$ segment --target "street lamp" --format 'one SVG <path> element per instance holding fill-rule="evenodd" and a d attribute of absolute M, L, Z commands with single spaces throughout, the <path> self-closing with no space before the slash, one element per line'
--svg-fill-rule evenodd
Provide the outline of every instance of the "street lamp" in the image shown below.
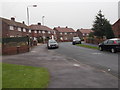
<path fill-rule="evenodd" d="M 28 26 L 29 24 L 29 7 L 37 7 L 37 5 L 31 5 L 27 6 L 27 14 Z"/>
<path fill-rule="evenodd" d="M 44 26 L 44 20 L 45 16 L 42 16 L 42 23 Z"/>

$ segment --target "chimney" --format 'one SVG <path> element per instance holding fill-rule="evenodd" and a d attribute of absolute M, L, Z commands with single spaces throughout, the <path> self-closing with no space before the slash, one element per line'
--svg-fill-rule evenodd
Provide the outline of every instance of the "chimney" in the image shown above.
<path fill-rule="evenodd" d="M 67 25 L 66 28 L 68 28 Z"/>
<path fill-rule="evenodd" d="M 10 20 L 15 21 L 15 18 L 13 17 L 10 18 L 12 19 Z"/>
<path fill-rule="evenodd" d="M 60 28 L 60 26 L 57 27 Z"/>
<path fill-rule="evenodd" d="M 25 24 L 24 20 L 22 23 Z"/>
<path fill-rule="evenodd" d="M 41 23 L 38 23 L 38 25 L 41 25 Z"/>

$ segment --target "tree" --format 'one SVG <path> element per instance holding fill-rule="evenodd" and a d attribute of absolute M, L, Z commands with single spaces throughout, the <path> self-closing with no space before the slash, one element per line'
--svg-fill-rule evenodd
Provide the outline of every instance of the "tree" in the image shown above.
<path fill-rule="evenodd" d="M 106 38 L 113 38 L 114 36 L 111 25 L 107 19 L 105 19 L 104 15 L 103 15 L 101 10 L 100 10 L 97 15 L 94 22 L 92 30 L 95 32 L 93 34 L 98 37 L 103 38 L 103 36 L 106 36 Z"/>

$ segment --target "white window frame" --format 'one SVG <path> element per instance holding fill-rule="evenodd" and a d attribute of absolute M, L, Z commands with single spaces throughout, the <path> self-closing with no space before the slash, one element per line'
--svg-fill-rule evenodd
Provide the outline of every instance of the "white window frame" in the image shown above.
<path fill-rule="evenodd" d="M 49 32 L 48 30 L 48 34 L 51 34 L 50 30 Z"/>
<path fill-rule="evenodd" d="M 23 32 L 26 32 L 26 30 L 27 29 L 23 28 Z"/>
<path fill-rule="evenodd" d="M 22 28 L 18 27 L 18 31 L 21 31 L 21 29 Z"/>
<path fill-rule="evenodd" d="M 41 33 L 41 31 L 38 32 Z"/>
<path fill-rule="evenodd" d="M 67 35 L 66 31 L 64 34 Z"/>
<path fill-rule="evenodd" d="M 31 33 L 31 30 L 29 30 L 29 33 Z"/>
<path fill-rule="evenodd" d="M 55 30 L 54 33 L 55 34 L 56 34 Z"/>
<path fill-rule="evenodd" d="M 69 33 L 72 35 L 74 33 Z"/>
<path fill-rule="evenodd" d="M 60 32 L 60 35 L 62 35 L 62 32 Z"/>
<path fill-rule="evenodd" d="M 37 30 L 35 30 L 34 33 L 37 33 Z"/>
<path fill-rule="evenodd" d="M 42 31 L 43 35 L 45 32 L 46 31 Z"/>
<path fill-rule="evenodd" d="M 14 30 L 14 26 L 9 26 L 10 31 L 11 30 Z"/>

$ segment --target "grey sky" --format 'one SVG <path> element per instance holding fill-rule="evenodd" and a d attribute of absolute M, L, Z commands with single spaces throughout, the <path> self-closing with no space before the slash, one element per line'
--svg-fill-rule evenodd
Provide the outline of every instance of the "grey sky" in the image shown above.
<path fill-rule="evenodd" d="M 72 28 L 76 30 L 77 29 L 84 28 L 88 28 L 86 29 L 92 28 L 92 25 L 96 15 L 101 8 L 102 12 L 105 16 L 110 22 L 112 24 L 116 21 L 118 20 L 118 3 L 117 1 L 113 2 L 113 1 L 108 2 L 110 1 L 102 2 L 104 1 L 98 2 L 78 2 L 77 0 L 77 2 L 73 0 L 71 3 L 71 1 L 61 2 L 54 2 L 56 1 L 50 2 L 47 1 L 43 2 L 37 2 L 36 0 L 33 2 L 2 2 L 2 13 L 1 17 L 8 18 L 6 19 L 10 19 L 12 16 L 16 18 L 16 21 L 23 22 L 21 21 L 25 21 L 26 25 L 27 23 L 27 6 L 30 5 L 36 4 L 38 6 L 36 7 L 29 7 L 30 23 L 31 24 L 35 24 L 39 22 L 42 22 L 42 16 L 45 16 L 44 21 L 45 25 L 50 27 L 52 28 L 57 26 L 61 26 L 63 27 L 67 26 Z"/>

